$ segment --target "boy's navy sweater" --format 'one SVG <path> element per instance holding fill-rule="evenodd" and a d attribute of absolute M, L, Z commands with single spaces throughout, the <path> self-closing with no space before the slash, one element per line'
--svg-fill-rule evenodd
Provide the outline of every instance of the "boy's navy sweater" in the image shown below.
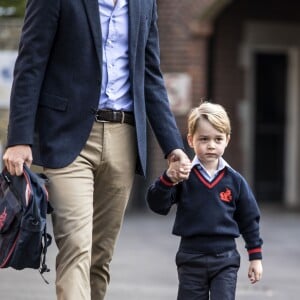
<path fill-rule="evenodd" d="M 172 183 L 165 173 L 149 187 L 147 197 L 147 201 L 151 209 L 158 214 L 167 215 L 173 204 L 177 204 L 177 208 L 176 217 L 173 229 L 173 234 L 182 236 L 180 248 L 187 251 L 206 253 L 218 253 L 230 250 L 235 249 L 235 239 L 241 234 L 245 241 L 249 256 L 249 260 L 262 259 L 262 254 L 261 250 L 262 242 L 259 231 L 260 212 L 250 187 L 242 176 L 230 167 L 225 167 L 212 182 L 208 182 L 201 174 L 195 165 L 190 174 L 189 179 L 176 185 Z"/>

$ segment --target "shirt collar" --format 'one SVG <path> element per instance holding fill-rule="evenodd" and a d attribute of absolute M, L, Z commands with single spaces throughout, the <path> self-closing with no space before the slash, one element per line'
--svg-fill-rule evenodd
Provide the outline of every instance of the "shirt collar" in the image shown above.
<path fill-rule="evenodd" d="M 221 157 L 220 156 L 218 164 L 218 168 L 217 168 L 216 172 L 218 172 L 222 170 L 226 167 L 230 167 L 230 165 Z M 202 169 L 206 170 L 205 169 L 203 165 L 200 161 L 196 155 L 192 161 L 192 168 L 197 165 L 199 165 L 201 169 Z"/>

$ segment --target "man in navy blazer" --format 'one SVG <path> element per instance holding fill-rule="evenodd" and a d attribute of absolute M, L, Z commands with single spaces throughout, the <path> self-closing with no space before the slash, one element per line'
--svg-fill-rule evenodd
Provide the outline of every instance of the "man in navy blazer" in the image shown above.
<path fill-rule="evenodd" d="M 57 275 L 56 284 L 57 299 L 71 300 L 78 299 L 103 299 L 109 279 L 109 266 L 131 188 L 135 172 L 145 175 L 147 155 L 147 139 L 146 124 L 148 120 L 166 158 L 181 161 L 181 167 L 178 171 L 178 179 L 186 179 L 189 172 L 189 161 L 183 150 L 182 140 L 169 106 L 168 99 L 160 68 L 156 0 L 29 0 L 27 4 L 18 57 L 16 61 L 12 91 L 7 146 L 3 159 L 10 173 L 22 175 L 24 163 L 41 165 L 50 179 L 50 201 L 54 208 L 53 225 L 58 251 L 56 266 Z"/>

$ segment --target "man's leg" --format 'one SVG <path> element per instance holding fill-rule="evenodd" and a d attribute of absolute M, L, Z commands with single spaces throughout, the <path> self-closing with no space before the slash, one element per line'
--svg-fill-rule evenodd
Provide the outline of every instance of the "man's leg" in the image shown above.
<path fill-rule="evenodd" d="M 89 275 L 91 255 L 92 233 L 93 195 L 93 174 L 86 161 L 82 157 L 78 157 L 71 165 L 65 168 L 52 170 L 46 169 L 45 171 L 50 180 L 49 195 L 50 193 L 50 202 L 54 209 L 52 216 L 55 240 L 58 247 L 58 254 L 56 258 L 56 291 L 58 300 L 90 300 L 90 280 Z"/>
<path fill-rule="evenodd" d="M 93 232 L 92 259 L 90 277 L 91 275 L 91 300 L 103 300 L 105 296 L 107 286 L 110 278 L 109 273 L 109 264 L 111 261 L 115 245 L 122 223 L 124 214 L 134 179 L 137 155 L 135 127 L 127 124 L 103 123 L 103 146 L 101 160 L 99 167 L 95 174 Z"/>
<path fill-rule="evenodd" d="M 94 170 L 99 165 L 102 151 L 102 124 L 95 123 L 88 140 L 84 148 L 74 162 L 65 168 L 57 169 L 45 169 L 45 173 L 49 177 L 50 181 L 49 189 L 50 201 L 54 209 L 52 216 L 54 234 L 57 246 L 59 251 L 56 259 L 56 291 L 58 300 L 90 300 L 90 274 L 92 239 L 93 215 L 94 175 Z"/>

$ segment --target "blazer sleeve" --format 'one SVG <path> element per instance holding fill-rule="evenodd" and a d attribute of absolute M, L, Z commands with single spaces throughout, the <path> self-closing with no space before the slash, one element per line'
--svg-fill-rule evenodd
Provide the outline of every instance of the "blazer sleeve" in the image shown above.
<path fill-rule="evenodd" d="M 24 23 L 22 29 L 19 47 L 19 51 L 14 70 L 14 78 L 12 88 L 10 103 L 10 113 L 8 129 L 7 146 L 11 146 L 21 144 L 33 145 L 33 141 L 35 121 L 40 92 L 53 40 L 55 36 L 58 21 L 60 0 L 29 0 L 26 6 Z"/>
<path fill-rule="evenodd" d="M 178 129 L 173 115 L 170 108 L 166 89 L 160 67 L 160 58 L 159 37 L 157 23 L 157 6 L 155 0 L 153 6 L 152 20 L 146 45 L 145 60 L 145 88 L 146 110 L 148 119 L 158 141 L 162 149 L 166 155 L 176 148 L 184 149 L 182 138 Z"/>

